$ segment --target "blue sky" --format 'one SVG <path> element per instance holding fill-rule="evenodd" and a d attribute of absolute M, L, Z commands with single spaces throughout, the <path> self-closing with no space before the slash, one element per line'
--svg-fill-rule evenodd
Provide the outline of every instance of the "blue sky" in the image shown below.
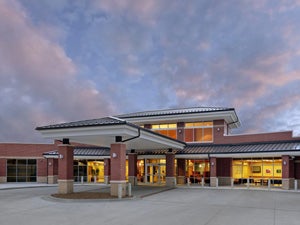
<path fill-rule="evenodd" d="M 300 1 L 252 0 L 236 1 L 226 0 L 189 1 L 165 0 L 124 0 L 120 1 L 110 0 L 44 0 L 0 0 L 0 98 L 1 102 L 0 115 L 0 142 L 45 142 L 34 129 L 38 126 L 68 121 L 88 119 L 139 111 L 182 107 L 213 106 L 234 107 L 243 125 L 233 133 L 269 132 L 287 130 L 293 130 L 295 135 L 300 135 Z"/>

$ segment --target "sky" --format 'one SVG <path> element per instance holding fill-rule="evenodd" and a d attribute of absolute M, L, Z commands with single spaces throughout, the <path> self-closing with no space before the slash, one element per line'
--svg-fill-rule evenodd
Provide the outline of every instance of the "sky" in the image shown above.
<path fill-rule="evenodd" d="M 273 132 L 292 130 L 295 137 L 300 135 L 300 0 L 294 0 L 146 0 L 0 0 L 0 142 L 42 143 L 47 141 L 34 129 L 38 126 L 89 119 L 140 111 L 203 106 L 229 107 L 234 108 L 241 122 L 241 127 L 233 131 L 234 134 Z"/>

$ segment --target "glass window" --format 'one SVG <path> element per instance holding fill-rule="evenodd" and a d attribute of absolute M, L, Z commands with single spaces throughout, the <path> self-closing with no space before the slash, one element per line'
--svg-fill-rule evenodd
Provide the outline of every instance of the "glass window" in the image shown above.
<path fill-rule="evenodd" d="M 8 159 L 7 162 L 7 182 L 36 182 L 37 178 L 36 179 L 37 176 L 36 159 Z"/>
<path fill-rule="evenodd" d="M 212 142 L 213 140 L 213 122 L 211 121 L 207 121 L 205 122 L 199 122 L 189 123 L 185 123 L 185 133 L 184 131 L 185 136 L 184 138 L 185 142 Z"/>

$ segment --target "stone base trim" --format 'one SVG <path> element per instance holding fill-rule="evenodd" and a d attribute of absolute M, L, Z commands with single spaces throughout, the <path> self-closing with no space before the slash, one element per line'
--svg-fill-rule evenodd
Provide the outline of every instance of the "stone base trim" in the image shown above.
<path fill-rule="evenodd" d="M 171 187 L 176 187 L 176 177 L 166 177 L 166 186 Z"/>
<path fill-rule="evenodd" d="M 221 186 L 231 186 L 231 177 L 218 177 L 218 185 Z"/>
<path fill-rule="evenodd" d="M 177 176 L 177 184 L 182 185 L 180 184 L 185 184 L 186 183 L 185 180 L 185 176 Z"/>
<path fill-rule="evenodd" d="M 58 180 L 58 193 L 61 194 L 73 193 L 74 184 L 74 180 Z"/>
<path fill-rule="evenodd" d="M 7 177 L 1 176 L 0 179 L 0 183 L 6 183 L 7 181 Z"/>
<path fill-rule="evenodd" d="M 121 185 L 121 197 L 125 197 L 126 195 L 126 188 L 127 184 L 125 179 L 125 181 L 115 181 L 111 180 L 110 182 L 111 186 L 110 191 L 111 196 L 117 196 L 118 198 L 119 194 L 118 196 L 119 190 L 119 185 Z"/>
<path fill-rule="evenodd" d="M 104 182 L 105 184 L 109 184 L 110 182 L 110 176 L 104 176 Z"/>
<path fill-rule="evenodd" d="M 292 178 L 283 178 L 282 181 L 282 189 L 287 190 L 294 189 L 294 180 L 296 179 Z"/>
<path fill-rule="evenodd" d="M 57 184 L 58 182 L 58 176 L 56 175 L 52 176 L 48 176 L 48 184 Z"/>
<path fill-rule="evenodd" d="M 213 187 L 217 187 L 218 185 L 217 177 L 210 177 L 210 186 Z"/>
<path fill-rule="evenodd" d="M 137 177 L 135 176 L 128 176 L 128 182 L 131 183 L 132 186 L 136 186 L 137 184 Z"/>
<path fill-rule="evenodd" d="M 37 179 L 37 183 L 47 183 L 47 176 L 38 176 Z"/>

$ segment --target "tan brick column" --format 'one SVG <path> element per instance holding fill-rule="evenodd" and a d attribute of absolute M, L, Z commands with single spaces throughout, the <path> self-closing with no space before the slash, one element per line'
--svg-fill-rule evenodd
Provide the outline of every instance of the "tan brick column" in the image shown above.
<path fill-rule="evenodd" d="M 137 153 L 129 153 L 128 156 L 128 174 L 129 184 L 130 182 L 133 186 L 137 185 Z"/>
<path fill-rule="evenodd" d="M 166 186 L 175 187 L 176 185 L 175 168 L 175 154 L 172 152 L 167 152 L 166 155 Z"/>
<path fill-rule="evenodd" d="M 283 155 L 282 158 L 282 188 L 287 190 L 289 189 L 293 189 L 294 187 L 294 179 L 295 181 L 294 174 L 294 160 L 289 158 L 291 157 L 287 155 Z"/>
<path fill-rule="evenodd" d="M 185 169 L 186 165 L 186 160 L 184 159 L 177 159 L 177 184 L 185 184 L 185 175 L 186 173 Z"/>
<path fill-rule="evenodd" d="M 126 148 L 126 144 L 122 143 L 113 143 L 115 144 L 111 144 L 110 157 L 111 155 L 111 182 L 110 180 L 111 186 L 111 195 L 114 196 L 118 196 L 118 189 L 119 185 L 121 186 L 122 190 L 122 197 L 126 196 Z"/>
<path fill-rule="evenodd" d="M 109 184 L 110 183 L 111 167 L 111 162 L 110 164 L 111 160 L 109 158 L 105 158 L 104 161 L 104 182 L 105 184 Z"/>
<path fill-rule="evenodd" d="M 73 146 L 72 146 L 68 144 L 61 144 L 63 145 L 58 145 L 58 151 L 59 155 L 58 164 L 59 171 L 58 172 L 58 192 L 62 194 L 68 193 L 72 193 L 73 191 L 74 178 L 73 175 Z"/>
<path fill-rule="evenodd" d="M 210 160 L 210 186 L 212 187 L 216 187 L 217 185 L 217 158 L 215 157 L 211 157 Z"/>

